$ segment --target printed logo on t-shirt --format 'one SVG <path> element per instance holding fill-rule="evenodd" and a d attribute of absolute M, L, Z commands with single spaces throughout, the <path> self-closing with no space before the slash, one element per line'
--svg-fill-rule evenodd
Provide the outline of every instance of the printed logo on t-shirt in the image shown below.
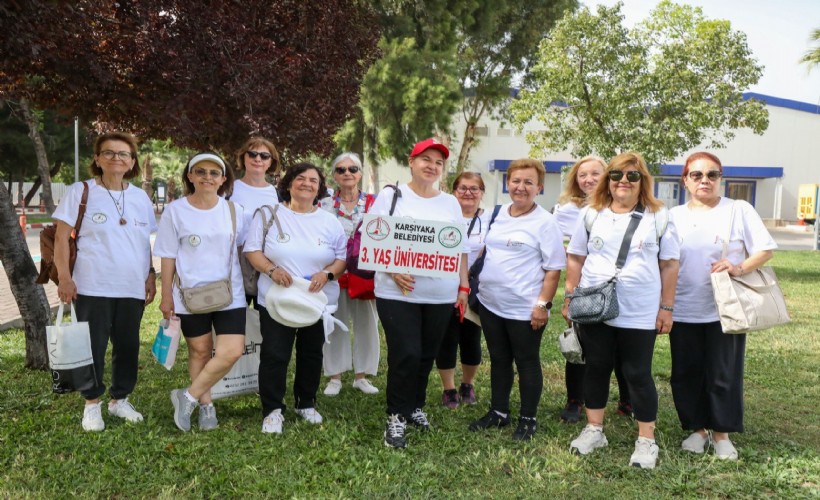
<path fill-rule="evenodd" d="M 134 222 L 136 227 L 144 227 L 148 225 L 148 222 L 136 220 Z"/>
<path fill-rule="evenodd" d="M 317 239 L 318 246 L 331 246 L 331 242 L 323 240 L 320 238 Z"/>
<path fill-rule="evenodd" d="M 105 214 L 101 213 L 96 213 L 92 215 L 91 219 L 94 223 L 98 224 L 102 224 L 106 222 L 107 221 L 107 217 Z"/>
<path fill-rule="evenodd" d="M 509 248 L 517 248 L 522 246 L 525 244 L 522 242 L 509 239 L 506 246 Z"/>
<path fill-rule="evenodd" d="M 201 241 L 201 237 L 198 235 L 191 235 L 188 237 L 188 241 L 191 246 L 196 247 L 200 245 Z"/>
<path fill-rule="evenodd" d="M 447 226 L 439 232 L 439 241 L 441 245 L 447 248 L 453 248 L 457 246 L 461 243 L 462 238 L 461 231 L 457 228 L 451 226 Z"/>
<path fill-rule="evenodd" d="M 599 250 L 604 246 L 604 242 L 602 238 L 597 236 L 592 238 L 590 242 L 592 246 L 594 249 Z"/>

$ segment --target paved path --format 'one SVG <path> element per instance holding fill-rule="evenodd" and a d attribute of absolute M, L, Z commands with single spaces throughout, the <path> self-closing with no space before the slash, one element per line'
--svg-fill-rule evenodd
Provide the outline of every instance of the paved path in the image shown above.
<path fill-rule="evenodd" d="M 0 331 L 10 328 L 17 328 L 22 327 L 22 322 L 16 302 L 11 292 L 5 271 L 0 267 Z M 799 232 L 785 228 L 775 228 L 770 230 L 781 250 L 813 250 L 813 232 Z M 39 270 L 39 230 L 28 230 L 27 235 L 27 244 Z M 57 288 L 53 283 L 45 284 L 45 289 L 49 302 L 52 307 L 52 313 L 56 312 L 56 308 L 58 304 Z M 160 258 L 154 258 L 154 267 L 160 269 Z"/>

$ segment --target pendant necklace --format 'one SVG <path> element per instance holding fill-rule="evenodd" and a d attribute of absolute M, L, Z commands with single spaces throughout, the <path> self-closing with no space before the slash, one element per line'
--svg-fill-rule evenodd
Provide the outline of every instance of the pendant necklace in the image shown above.
<path fill-rule="evenodd" d="M 120 225 L 126 225 L 127 221 L 124 217 L 125 208 L 124 203 L 125 199 L 125 187 L 121 181 L 121 194 L 119 199 L 115 199 L 110 190 L 101 176 L 100 180 L 103 185 L 114 203 L 117 212 L 120 217 L 119 222 Z"/>

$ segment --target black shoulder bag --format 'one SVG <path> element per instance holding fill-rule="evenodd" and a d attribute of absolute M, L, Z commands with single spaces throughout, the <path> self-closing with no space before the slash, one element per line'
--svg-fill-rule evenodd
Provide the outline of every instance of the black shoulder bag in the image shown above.
<path fill-rule="evenodd" d="M 468 298 L 468 305 L 473 311 L 477 311 L 479 303 L 477 296 L 479 284 L 479 275 L 483 269 L 486 252 L 486 244 L 484 249 L 482 249 L 481 254 L 471 266 L 468 275 L 470 290 Z M 501 205 L 497 205 L 494 209 L 485 234 L 485 240 L 488 233 L 501 208 Z M 468 233 L 468 238 L 472 227 L 472 223 Z M 475 221 L 474 217 L 473 224 Z"/>

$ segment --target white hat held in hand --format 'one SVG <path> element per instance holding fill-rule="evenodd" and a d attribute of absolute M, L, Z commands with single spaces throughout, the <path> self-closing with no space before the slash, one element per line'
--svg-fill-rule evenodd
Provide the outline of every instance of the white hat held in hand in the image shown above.
<path fill-rule="evenodd" d="M 331 315 L 336 310 L 336 306 L 327 306 L 328 299 L 323 291 L 313 293 L 309 291 L 310 281 L 300 277 L 293 277 L 293 283 L 288 287 L 284 287 L 274 282 L 265 295 L 265 303 L 266 309 L 271 317 L 280 324 L 294 328 L 300 328 L 310 326 L 323 318 L 326 339 L 333 330 L 333 325 L 338 324 L 345 331 L 349 331 L 345 325 Z"/>

